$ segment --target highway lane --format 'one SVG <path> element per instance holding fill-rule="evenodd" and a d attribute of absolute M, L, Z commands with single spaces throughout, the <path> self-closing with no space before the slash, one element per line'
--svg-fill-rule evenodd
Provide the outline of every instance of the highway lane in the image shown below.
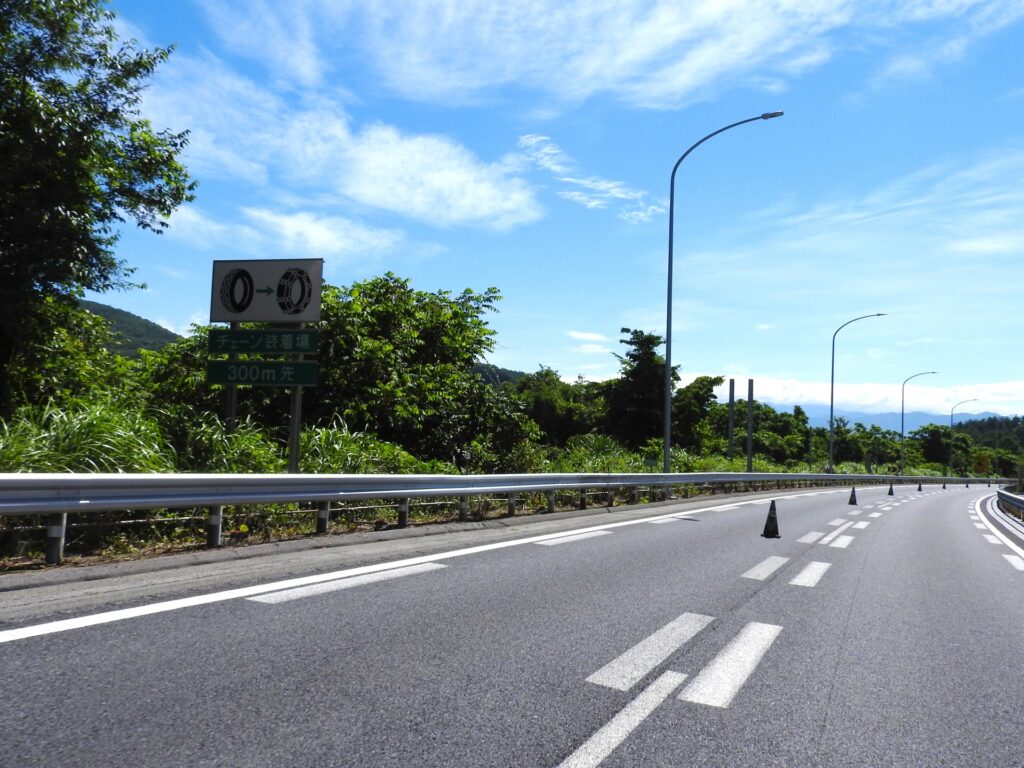
<path fill-rule="evenodd" d="M 355 575 L 0 643 L 0 664 L 11 693 L 0 706 L 5 746 L 0 764 L 21 765 L 768 765 L 1015 765 L 1024 762 L 1016 731 L 1023 720 L 1024 683 L 1005 670 L 1022 649 L 1024 574 L 1009 560 L 1016 552 L 983 523 L 985 488 L 897 488 L 893 498 L 882 489 L 858 489 L 859 505 L 847 505 L 848 490 L 777 497 L 782 539 L 761 539 L 767 500 L 665 518 L 671 507 L 650 511 L 661 519 L 607 528 L 600 519 L 577 520 L 545 540 L 449 556 L 438 542 L 407 571 L 370 567 Z"/>

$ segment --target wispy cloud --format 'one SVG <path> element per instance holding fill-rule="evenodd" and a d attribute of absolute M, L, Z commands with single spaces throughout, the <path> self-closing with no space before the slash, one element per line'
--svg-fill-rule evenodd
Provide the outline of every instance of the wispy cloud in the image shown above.
<path fill-rule="evenodd" d="M 579 176 L 574 173 L 574 164 L 571 158 L 547 136 L 530 134 L 519 137 L 518 145 L 523 154 L 538 167 L 551 173 L 562 188 L 557 192 L 558 196 L 589 209 L 604 209 L 615 203 L 619 218 L 634 224 L 645 223 L 655 215 L 664 211 L 662 207 L 647 201 L 648 193 L 630 187 L 623 182 L 594 176 Z"/>

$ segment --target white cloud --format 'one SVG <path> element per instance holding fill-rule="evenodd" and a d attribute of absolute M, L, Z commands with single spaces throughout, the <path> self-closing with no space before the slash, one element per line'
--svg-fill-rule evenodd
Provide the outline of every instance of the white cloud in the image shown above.
<path fill-rule="evenodd" d="M 391 249 L 403 239 L 401 233 L 387 230 L 376 230 L 362 226 L 346 218 L 335 216 L 319 216 L 308 212 L 280 213 L 258 208 L 242 208 L 243 215 L 271 236 L 284 250 L 294 254 L 308 254 L 312 256 L 342 258 L 356 254 L 371 253 L 380 254 Z"/>
<path fill-rule="evenodd" d="M 585 343 L 574 348 L 573 350 L 586 355 L 605 354 L 609 353 L 612 351 L 602 344 L 592 343 Z"/>
<path fill-rule="evenodd" d="M 608 337 L 600 333 L 571 330 L 566 333 L 571 338 L 584 341 L 594 341 L 592 342 L 609 341 Z"/>

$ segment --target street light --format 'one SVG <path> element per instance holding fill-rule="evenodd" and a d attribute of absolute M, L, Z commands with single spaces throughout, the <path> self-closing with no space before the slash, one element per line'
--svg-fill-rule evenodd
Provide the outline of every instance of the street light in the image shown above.
<path fill-rule="evenodd" d="M 885 316 L 886 313 L 875 313 L 854 318 L 839 326 L 833 334 L 832 342 L 830 398 L 829 441 L 829 453 L 828 472 L 834 472 L 834 381 L 835 359 L 835 340 L 838 332 L 847 326 L 857 321 L 872 317 L 876 317 Z"/>
<path fill-rule="evenodd" d="M 667 298 L 665 350 L 664 399 L 663 434 L 663 472 L 668 473 L 670 468 L 672 381 L 671 351 L 672 315 L 674 210 L 674 190 L 676 173 L 680 165 L 692 151 L 709 139 L 732 128 L 751 122 L 776 118 L 784 115 L 782 111 L 769 112 L 728 125 L 707 135 L 695 143 L 680 156 L 673 167 L 670 179 L 669 232 L 668 243 Z"/>
<path fill-rule="evenodd" d="M 951 476 L 953 469 L 953 413 L 956 408 L 966 403 L 977 401 L 977 397 L 961 401 L 952 406 L 950 413 L 950 437 L 949 460 L 947 468 L 947 476 Z"/>
<path fill-rule="evenodd" d="M 901 441 L 900 468 L 899 473 L 902 477 L 904 473 L 904 442 L 905 438 L 904 423 L 905 389 L 906 383 L 917 377 L 925 375 L 937 374 L 939 372 L 933 371 L 927 371 L 918 373 L 911 376 L 904 380 L 901 389 Z"/>

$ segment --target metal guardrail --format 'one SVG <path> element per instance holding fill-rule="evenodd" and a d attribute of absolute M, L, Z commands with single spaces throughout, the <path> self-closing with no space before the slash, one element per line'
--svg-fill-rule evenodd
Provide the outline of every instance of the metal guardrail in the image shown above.
<path fill-rule="evenodd" d="M 1006 488 L 1000 488 L 998 491 L 998 500 L 1001 505 L 1005 505 L 1013 509 L 1016 513 L 1018 517 L 1024 518 L 1024 497 L 1011 492 Z M 1018 490 L 1014 484 L 1007 488 L 1011 487 Z"/>
<path fill-rule="evenodd" d="M 465 498 L 475 495 L 507 493 L 512 511 L 515 493 L 547 493 L 549 510 L 553 512 L 555 491 L 604 489 L 612 493 L 619 488 L 661 487 L 669 497 L 673 486 L 772 483 L 782 486 L 800 484 L 848 485 L 852 484 L 993 482 L 991 478 L 969 478 L 797 473 L 684 473 L 461 475 L 344 475 L 136 474 L 58 474 L 0 473 L 0 516 L 25 515 L 47 515 L 46 563 L 54 564 L 62 562 L 68 514 L 123 510 L 208 507 L 206 527 L 207 546 L 220 546 L 224 506 L 316 503 L 316 533 L 327 533 L 331 503 L 367 499 L 399 499 L 399 528 L 408 525 L 409 499 L 429 497 L 460 497 L 460 519 L 468 519 Z"/>

